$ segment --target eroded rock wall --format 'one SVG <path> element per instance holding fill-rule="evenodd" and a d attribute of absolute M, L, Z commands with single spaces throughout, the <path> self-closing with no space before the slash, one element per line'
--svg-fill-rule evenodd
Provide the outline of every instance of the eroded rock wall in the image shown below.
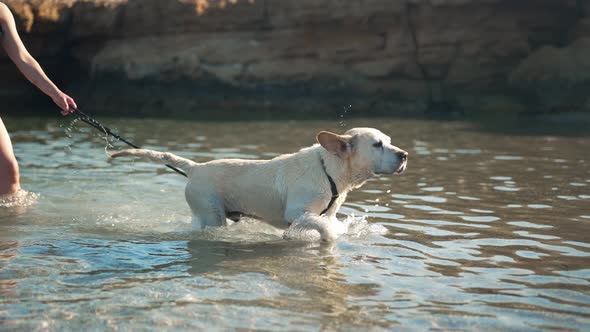
<path fill-rule="evenodd" d="M 83 108 L 132 114 L 199 113 L 231 108 L 237 112 L 251 110 L 340 112 L 345 105 L 352 105 L 358 112 L 419 114 L 430 111 L 453 112 L 473 112 L 489 110 L 566 110 L 583 109 L 589 104 L 587 96 L 580 95 L 590 78 L 587 60 L 590 56 L 585 38 L 589 37 L 588 8 L 584 1 L 564 0 L 349 0 L 86 0 L 6 0 L 16 15 L 27 46 L 53 76 L 75 95 Z M 0 60 L 0 73 L 3 77 L 0 88 L 4 96 L 18 94 L 23 82 L 4 56 Z M 550 96 L 542 91 L 548 87 L 557 89 L 567 81 L 567 90 Z"/>

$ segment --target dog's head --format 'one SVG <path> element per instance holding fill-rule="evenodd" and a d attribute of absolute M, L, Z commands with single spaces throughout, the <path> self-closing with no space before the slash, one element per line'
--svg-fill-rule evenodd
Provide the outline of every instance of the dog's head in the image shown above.
<path fill-rule="evenodd" d="M 317 141 L 327 150 L 342 159 L 348 161 L 353 172 L 366 172 L 369 174 L 400 174 L 404 172 L 406 168 L 408 157 L 407 152 L 391 144 L 391 138 L 380 131 L 372 128 L 353 128 L 341 135 L 325 131 L 320 132 L 317 136 Z"/>

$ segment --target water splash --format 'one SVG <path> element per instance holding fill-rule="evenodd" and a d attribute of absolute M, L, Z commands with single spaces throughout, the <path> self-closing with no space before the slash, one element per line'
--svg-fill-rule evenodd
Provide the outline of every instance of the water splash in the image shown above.
<path fill-rule="evenodd" d="M 30 192 L 20 189 L 14 193 L 0 196 L 0 208 L 24 207 L 33 205 L 37 202 L 40 196 L 39 194 Z"/>
<path fill-rule="evenodd" d="M 349 106 L 344 106 L 343 109 L 342 113 L 340 113 L 339 118 L 339 126 L 342 127 L 346 127 L 347 125 L 344 119 L 345 115 L 351 110 L 352 106 L 353 105 L 347 105 Z"/>
<path fill-rule="evenodd" d="M 380 224 L 373 223 L 369 223 L 366 216 L 356 216 L 352 214 L 342 221 L 344 225 L 346 225 L 347 230 L 344 236 L 351 238 L 363 238 L 374 234 L 377 235 L 383 235 L 388 233 L 388 229 L 384 226 Z"/>
<path fill-rule="evenodd" d="M 59 126 L 64 129 L 64 134 L 65 132 L 66 137 L 70 138 L 74 137 L 72 135 L 72 131 L 75 126 L 76 126 L 77 122 L 79 122 L 79 118 L 74 118 L 66 125 L 63 124 Z"/>
<path fill-rule="evenodd" d="M 209 240 L 233 242 L 248 242 L 246 243 L 269 241 L 274 241 L 282 239 L 283 233 L 284 231 L 265 222 L 251 218 L 243 218 L 238 222 L 234 222 L 228 219 L 228 226 L 222 227 L 208 228 L 201 232 L 194 232 L 193 237 Z"/>
<path fill-rule="evenodd" d="M 358 216 L 351 214 L 342 219 L 333 218 L 333 219 L 329 221 L 339 237 L 348 238 L 364 238 L 373 234 L 382 235 L 387 233 L 389 231 L 382 225 L 369 223 L 366 216 Z M 305 241 L 320 241 L 320 234 L 316 230 L 312 230 L 302 225 L 298 225 L 296 220 L 284 233 L 284 237 L 288 239 L 293 239 Z"/>
<path fill-rule="evenodd" d="M 207 228 L 201 231 L 192 231 L 190 219 L 177 213 L 160 215 L 146 218 L 138 211 L 134 211 L 134 205 L 126 208 L 119 207 L 119 211 L 108 214 L 95 215 L 96 221 L 88 220 L 84 217 L 76 218 L 76 223 L 80 229 L 97 233 L 110 233 L 125 234 L 142 237 L 167 238 L 198 239 L 212 241 L 218 241 L 252 243 L 271 241 L 281 241 L 285 239 L 309 242 L 316 242 L 320 240 L 320 234 L 315 230 L 307 228 L 294 222 L 292 226 L 287 229 L 277 228 L 264 221 L 247 217 L 235 222 L 227 220 L 227 226 Z M 349 239 L 363 239 L 373 235 L 383 235 L 389 231 L 381 224 L 370 223 L 365 216 L 356 216 L 352 214 L 339 219 L 335 218 L 329 221 L 335 228 L 338 238 Z"/>
<path fill-rule="evenodd" d="M 64 149 L 67 153 L 71 151 L 72 150 L 73 140 L 73 130 L 79 120 L 78 118 L 74 118 L 67 124 L 61 124 L 60 126 L 64 131 L 65 136 L 69 139 L 67 144 L 64 148 Z"/>
<path fill-rule="evenodd" d="M 77 118 L 72 119 L 67 125 L 61 125 L 67 138 L 73 139 L 73 128 L 77 128 L 77 124 L 80 122 L 80 118 L 75 117 Z M 105 141 L 105 145 L 104 149 L 106 154 L 108 158 L 109 156 L 108 149 L 115 147 L 111 144 L 114 139 L 105 131 L 103 131 L 100 133 L 93 137 L 100 137 Z M 70 150 L 72 146 L 67 146 L 66 149 Z"/>
<path fill-rule="evenodd" d="M 105 154 L 107 158 L 110 158 L 110 154 L 109 154 L 107 149 L 115 147 L 111 144 L 112 140 L 113 139 L 108 139 L 110 138 L 108 134 L 105 131 L 103 138 L 105 142 L 105 146 L 104 148 Z"/>

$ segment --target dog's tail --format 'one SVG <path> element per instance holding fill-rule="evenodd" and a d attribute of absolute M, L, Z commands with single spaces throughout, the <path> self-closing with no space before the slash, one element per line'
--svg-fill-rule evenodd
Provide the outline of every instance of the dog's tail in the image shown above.
<path fill-rule="evenodd" d="M 160 152 L 152 150 L 144 149 L 128 149 L 110 155 L 109 158 L 110 159 L 121 157 L 130 156 L 144 158 L 156 163 L 170 165 L 179 168 L 188 173 L 189 173 L 192 167 L 198 165 L 197 163 L 191 160 L 177 156 L 171 153 L 165 152 Z"/>

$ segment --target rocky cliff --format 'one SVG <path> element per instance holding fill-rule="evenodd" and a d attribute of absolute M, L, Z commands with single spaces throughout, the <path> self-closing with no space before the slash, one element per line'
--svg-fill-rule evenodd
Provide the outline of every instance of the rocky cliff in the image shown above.
<path fill-rule="evenodd" d="M 351 105 L 356 111 L 386 114 L 420 114 L 426 112 L 474 112 L 492 110 L 564 111 L 590 109 L 588 90 L 590 79 L 590 6 L 583 0 L 271 0 L 4 0 L 15 14 L 26 45 L 53 77 L 75 96 L 84 109 L 132 114 L 203 113 L 211 110 L 232 109 L 237 113 L 251 111 L 341 112 L 344 106 Z M 6 108 L 17 96 L 30 95 L 31 90 L 2 53 L 0 57 L 0 95 Z"/>

